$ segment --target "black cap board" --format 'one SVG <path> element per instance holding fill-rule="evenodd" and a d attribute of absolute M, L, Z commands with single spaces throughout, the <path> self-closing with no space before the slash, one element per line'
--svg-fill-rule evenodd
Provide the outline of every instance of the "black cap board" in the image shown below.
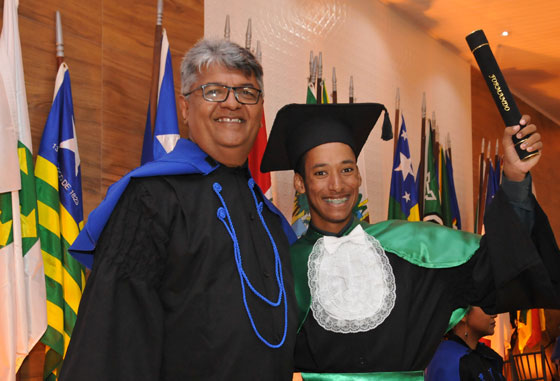
<path fill-rule="evenodd" d="M 278 111 L 270 133 L 267 146 L 262 158 L 261 167 L 261 172 L 295 169 L 301 156 L 309 150 L 323 144 L 333 142 L 341 142 L 351 146 L 357 158 L 382 111 L 385 111 L 382 138 L 389 141 L 392 137 L 392 127 L 384 105 L 376 103 L 354 103 L 352 104 L 288 104 Z"/>

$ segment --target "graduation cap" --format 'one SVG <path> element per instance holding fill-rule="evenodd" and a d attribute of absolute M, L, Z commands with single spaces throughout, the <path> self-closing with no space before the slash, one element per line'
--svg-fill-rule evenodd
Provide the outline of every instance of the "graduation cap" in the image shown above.
<path fill-rule="evenodd" d="M 382 140 L 389 140 L 393 137 L 391 123 L 384 105 L 375 103 L 355 103 L 351 104 L 288 104 L 278 111 L 270 133 L 267 146 L 262 158 L 261 167 L 261 172 L 295 169 L 301 156 L 309 150 L 323 144 L 333 142 L 341 142 L 350 146 L 357 157 L 376 123 L 382 111 L 385 111 L 382 135 Z"/>

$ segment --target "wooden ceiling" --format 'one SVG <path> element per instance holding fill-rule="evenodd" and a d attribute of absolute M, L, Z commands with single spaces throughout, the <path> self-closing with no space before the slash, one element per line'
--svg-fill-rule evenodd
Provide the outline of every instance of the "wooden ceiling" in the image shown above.
<path fill-rule="evenodd" d="M 412 20 L 434 38 L 457 53 L 477 67 L 465 41 L 465 36 L 474 30 L 483 29 L 510 88 L 515 94 L 560 125 L 560 0 L 534 0 L 530 1 L 512 0 L 380 0 L 397 12 Z M 509 36 L 502 36 L 503 31 L 509 31 Z"/>

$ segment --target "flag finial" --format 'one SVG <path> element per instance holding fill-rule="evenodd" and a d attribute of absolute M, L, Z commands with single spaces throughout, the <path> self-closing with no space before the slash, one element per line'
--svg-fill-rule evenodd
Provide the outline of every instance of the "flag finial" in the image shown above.
<path fill-rule="evenodd" d="M 157 11 L 156 24 L 157 26 L 161 26 L 162 25 L 163 11 L 163 0 L 158 0 L 157 5 Z"/>
<path fill-rule="evenodd" d="M 60 13 L 57 9 L 56 14 L 56 57 L 64 57 L 64 50 L 63 35 L 61 23 L 61 18 Z"/>
<path fill-rule="evenodd" d="M 322 52 L 319 52 L 318 65 L 318 78 L 322 78 L 323 65 L 322 60 Z"/>
<path fill-rule="evenodd" d="M 432 111 L 432 122 L 434 129 L 438 130 L 437 129 L 436 118 L 436 112 L 434 111 Z"/>
<path fill-rule="evenodd" d="M 318 69 L 317 68 L 318 64 L 317 61 L 317 57 L 314 57 L 313 62 L 313 68 L 311 74 L 311 82 L 314 83 L 316 82 L 317 77 L 317 73 Z"/>
<path fill-rule="evenodd" d="M 354 99 L 354 90 L 353 77 L 351 74 L 350 78 L 349 89 L 349 103 L 353 103 Z"/>
<path fill-rule="evenodd" d="M 259 40 L 257 40 L 256 47 L 256 57 L 258 61 L 262 66 L 262 54 L 261 45 Z"/>
<path fill-rule="evenodd" d="M 229 14 L 227 15 L 226 16 L 225 26 L 224 33 L 224 40 L 225 38 L 228 42 L 230 39 L 230 18 Z"/>
<path fill-rule="evenodd" d="M 313 50 L 310 50 L 309 65 L 309 81 L 313 80 L 312 79 L 314 68 L 314 59 Z"/>
<path fill-rule="evenodd" d="M 250 17 L 248 20 L 246 33 L 246 37 L 245 48 L 250 51 L 251 50 L 252 38 L 252 22 Z"/>

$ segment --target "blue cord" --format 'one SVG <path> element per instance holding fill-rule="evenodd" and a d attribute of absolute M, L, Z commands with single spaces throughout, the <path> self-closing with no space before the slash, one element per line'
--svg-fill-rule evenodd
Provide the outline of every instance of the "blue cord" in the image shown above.
<path fill-rule="evenodd" d="M 240 278 L 244 305 L 254 332 L 258 338 L 270 348 L 280 348 L 284 343 L 286 338 L 288 321 L 287 314 L 287 310 L 286 293 L 283 280 L 282 269 L 280 258 L 276 244 L 262 215 L 263 203 L 258 201 L 255 194 L 254 189 L 255 184 L 252 178 L 247 182 L 255 202 L 256 209 L 262 224 L 267 233 L 272 245 L 275 259 L 275 271 L 276 279 L 279 289 L 278 299 L 275 301 L 270 300 L 260 293 L 252 284 L 248 278 L 243 268 L 241 253 L 238 241 L 228 209 L 224 199 L 221 195 L 222 187 L 218 182 L 213 184 L 213 189 L 223 205 L 217 209 L 217 217 L 224 225 L 233 242 L 234 255 L 237 268 Z M 272 344 L 261 335 L 256 326 L 246 299 L 246 284 L 253 294 L 272 307 L 278 307 L 284 299 L 284 332 L 281 341 L 277 344 Z"/>

